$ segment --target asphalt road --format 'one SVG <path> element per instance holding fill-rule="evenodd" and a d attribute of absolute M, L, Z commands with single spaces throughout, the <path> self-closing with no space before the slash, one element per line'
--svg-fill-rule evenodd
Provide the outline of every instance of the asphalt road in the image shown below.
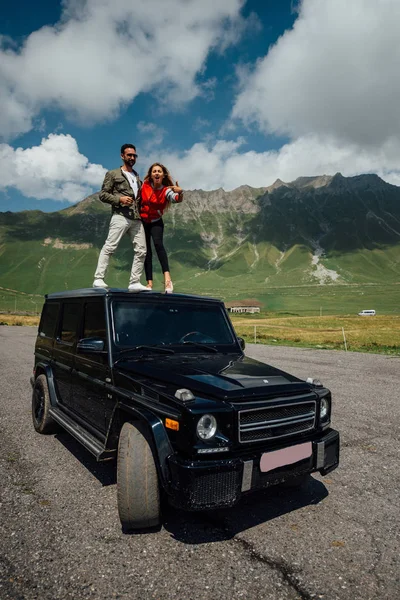
<path fill-rule="evenodd" d="M 113 466 L 99 464 L 68 435 L 44 436 L 36 434 L 31 423 L 30 407 L 31 391 L 29 381 L 33 364 L 34 328 L 0 327 L 1 392 L 0 409 L 0 600 L 17 599 L 172 599 L 186 600 L 271 599 L 379 600 L 400 598 L 399 540 L 400 522 L 399 498 L 400 430 L 400 359 L 375 355 L 248 345 L 247 353 L 301 377 L 318 376 L 333 392 L 335 401 L 333 423 L 342 435 L 341 467 L 325 478 L 315 476 L 309 485 L 296 493 L 277 488 L 249 497 L 234 509 L 204 514 L 191 514 L 169 509 L 161 531 L 128 535 L 121 532 L 116 506 L 115 470 Z"/>

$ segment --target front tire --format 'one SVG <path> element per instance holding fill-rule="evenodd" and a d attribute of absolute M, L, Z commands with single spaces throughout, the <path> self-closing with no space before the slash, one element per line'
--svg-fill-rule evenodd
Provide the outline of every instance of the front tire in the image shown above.
<path fill-rule="evenodd" d="M 124 530 L 134 530 L 150 528 L 159 525 L 161 520 L 160 499 L 160 492 L 157 471 L 152 450 L 146 435 L 140 426 L 126 421 L 123 426 L 120 433 L 118 449 L 117 476 L 117 488 L 118 510 L 121 523 Z"/>
<path fill-rule="evenodd" d="M 46 376 L 42 374 L 35 379 L 32 395 L 32 416 L 34 428 L 38 433 L 45 434 L 50 434 L 55 433 L 59 430 L 58 426 L 50 415 L 49 412 L 51 404 L 50 403 L 50 398 Z"/>

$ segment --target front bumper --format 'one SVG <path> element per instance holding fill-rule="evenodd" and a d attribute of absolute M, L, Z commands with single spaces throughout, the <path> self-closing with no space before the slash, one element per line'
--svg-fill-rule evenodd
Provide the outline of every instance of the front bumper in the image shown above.
<path fill-rule="evenodd" d="M 176 456 L 172 456 L 168 458 L 171 477 L 171 485 L 167 491 L 173 505 L 188 510 L 200 510 L 232 506 L 238 502 L 243 494 L 265 488 L 299 476 L 319 472 L 324 475 L 335 469 L 339 463 L 339 433 L 331 429 L 312 441 L 312 452 L 311 456 L 294 463 L 265 472 L 260 470 L 260 462 L 263 451 L 253 452 L 246 458 L 236 458 L 208 461 L 185 461 Z"/>

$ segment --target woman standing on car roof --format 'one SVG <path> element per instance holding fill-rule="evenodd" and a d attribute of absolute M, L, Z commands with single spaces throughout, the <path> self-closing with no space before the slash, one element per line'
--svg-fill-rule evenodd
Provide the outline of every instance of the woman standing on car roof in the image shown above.
<path fill-rule="evenodd" d="M 172 293 L 173 286 L 170 274 L 167 254 L 163 242 L 164 223 L 162 217 L 163 213 L 169 209 L 171 203 L 178 203 L 183 201 L 183 190 L 178 186 L 178 182 L 174 185 L 170 174 L 167 168 L 158 162 L 150 166 L 141 189 L 141 217 L 145 232 L 147 248 L 147 253 L 144 265 L 147 284 L 147 288 L 152 289 L 153 285 L 152 251 L 151 242 L 152 239 L 164 276 L 165 293 Z"/>

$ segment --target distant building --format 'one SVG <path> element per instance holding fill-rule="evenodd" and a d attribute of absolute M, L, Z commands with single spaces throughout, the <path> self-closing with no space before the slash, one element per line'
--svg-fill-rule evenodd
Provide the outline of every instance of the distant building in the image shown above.
<path fill-rule="evenodd" d="M 249 299 L 247 300 L 241 300 L 229 302 L 225 303 L 227 310 L 232 313 L 246 313 L 251 314 L 260 313 L 261 304 L 258 300 Z"/>
<path fill-rule="evenodd" d="M 248 306 L 233 306 L 228 309 L 230 312 L 235 313 L 252 313 L 250 314 L 259 313 L 260 311 L 260 307 Z"/>

